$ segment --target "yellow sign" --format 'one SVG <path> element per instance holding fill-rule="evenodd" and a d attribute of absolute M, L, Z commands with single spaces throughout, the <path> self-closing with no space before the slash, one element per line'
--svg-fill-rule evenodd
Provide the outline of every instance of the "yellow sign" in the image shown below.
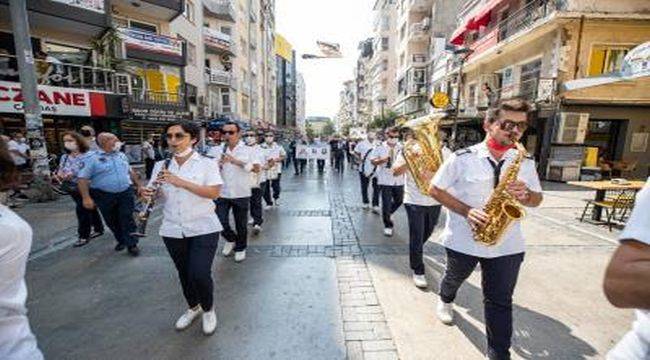
<path fill-rule="evenodd" d="M 281 34 L 275 33 L 275 44 L 276 54 L 283 58 L 288 62 L 292 62 L 292 53 L 293 51 L 292 46 Z"/>
<path fill-rule="evenodd" d="M 430 100 L 430 102 L 434 108 L 444 108 L 448 106 L 450 101 L 449 96 L 445 93 L 441 92 L 437 92 L 435 93 L 434 93 Z"/>

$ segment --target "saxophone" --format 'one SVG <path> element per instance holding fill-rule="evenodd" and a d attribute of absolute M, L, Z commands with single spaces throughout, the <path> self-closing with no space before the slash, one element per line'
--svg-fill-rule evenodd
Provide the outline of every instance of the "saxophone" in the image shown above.
<path fill-rule="evenodd" d="M 487 225 L 483 227 L 473 227 L 474 240 L 487 246 L 491 246 L 497 244 L 503 235 L 515 220 L 521 220 L 525 215 L 525 211 L 519 202 L 511 195 L 507 191 L 507 186 L 516 180 L 523 160 L 527 153 L 523 146 L 518 142 L 514 142 L 518 153 L 512 164 L 507 168 L 506 172 L 491 195 L 483 210 L 487 214 L 489 219 Z"/>
<path fill-rule="evenodd" d="M 442 146 L 438 134 L 439 128 L 443 114 L 436 115 L 419 118 L 406 122 L 403 127 L 410 128 L 414 134 L 414 139 L 408 141 L 404 144 L 402 152 L 410 172 L 418 188 L 423 194 L 428 195 L 429 191 L 429 184 L 432 175 L 436 172 L 443 162 L 442 155 Z"/>

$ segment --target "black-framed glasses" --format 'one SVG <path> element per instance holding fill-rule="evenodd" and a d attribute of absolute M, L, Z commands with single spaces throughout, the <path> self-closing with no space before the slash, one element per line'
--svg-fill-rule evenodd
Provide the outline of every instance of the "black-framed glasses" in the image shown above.
<path fill-rule="evenodd" d="M 515 129 L 516 128 L 518 128 L 520 132 L 525 132 L 529 126 L 527 122 L 523 121 L 524 122 L 520 122 L 509 120 L 503 120 L 501 121 L 500 122 L 500 126 L 501 130 L 507 131 L 511 131 Z"/>
<path fill-rule="evenodd" d="M 187 133 L 183 133 L 180 132 L 176 133 L 167 133 L 166 136 L 167 139 L 174 139 L 181 140 L 188 136 L 188 134 Z"/>
<path fill-rule="evenodd" d="M 222 130 L 222 133 L 225 135 L 233 135 L 237 133 L 237 131 L 233 130 Z"/>

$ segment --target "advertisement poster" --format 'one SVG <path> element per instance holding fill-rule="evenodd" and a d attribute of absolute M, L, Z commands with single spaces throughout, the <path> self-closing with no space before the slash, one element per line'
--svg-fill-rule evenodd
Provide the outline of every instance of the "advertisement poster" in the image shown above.
<path fill-rule="evenodd" d="M 90 93 L 86 90 L 60 87 L 40 85 L 38 87 L 38 96 L 42 113 L 49 115 L 84 116 L 91 116 L 91 110 Z M 0 81 L 0 113 L 23 113 L 23 101 L 20 83 L 12 82 Z"/>

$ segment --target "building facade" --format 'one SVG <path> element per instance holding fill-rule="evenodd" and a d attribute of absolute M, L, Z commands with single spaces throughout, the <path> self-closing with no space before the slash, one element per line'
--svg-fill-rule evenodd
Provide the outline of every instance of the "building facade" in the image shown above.
<path fill-rule="evenodd" d="M 302 74 L 299 72 L 297 73 L 296 92 L 296 128 L 300 133 L 304 134 L 306 130 L 306 86 L 304 78 Z"/>
<path fill-rule="evenodd" d="M 353 115 L 355 124 L 361 127 L 366 127 L 372 120 L 373 113 L 372 102 L 372 79 L 370 75 L 371 63 L 373 56 L 373 37 L 362 41 L 359 45 L 359 54 L 354 74 L 356 87 L 355 92 L 355 100 L 356 114 Z"/>
<path fill-rule="evenodd" d="M 296 55 L 290 43 L 280 34 L 275 34 L 276 54 L 276 116 L 277 120 L 276 125 L 281 128 L 296 128 L 296 85 L 297 80 L 296 63 Z"/>
<path fill-rule="evenodd" d="M 371 96 L 373 117 L 378 116 L 383 116 L 390 109 L 390 105 L 395 101 L 397 94 L 397 86 L 395 80 L 397 64 L 396 50 L 397 40 L 396 20 L 397 16 L 397 6 L 395 0 L 377 0 L 373 8 L 375 19 L 373 25 L 373 55 L 371 63 L 370 73 L 372 92 Z"/>

